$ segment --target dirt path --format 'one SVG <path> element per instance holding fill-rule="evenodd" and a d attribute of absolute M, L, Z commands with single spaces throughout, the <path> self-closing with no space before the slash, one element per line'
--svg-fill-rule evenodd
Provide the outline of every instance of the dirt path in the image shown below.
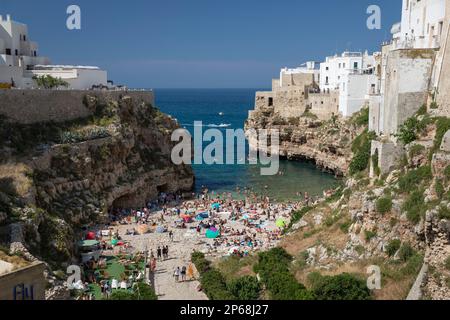
<path fill-rule="evenodd" d="M 201 239 L 196 236 L 192 237 L 185 237 L 186 230 L 172 229 L 174 233 L 174 241 L 171 242 L 167 233 L 163 234 L 152 233 L 139 236 L 123 236 L 124 240 L 130 241 L 135 249 L 139 251 L 152 250 L 156 257 L 156 250 L 158 246 L 169 245 L 169 258 L 164 261 L 158 261 L 155 274 L 152 275 L 150 280 L 155 289 L 159 300 L 208 300 L 205 294 L 197 291 L 199 281 L 176 282 L 173 276 L 174 271 L 178 267 L 188 266 L 190 262 L 191 253 L 201 245 Z M 126 227 L 131 228 L 131 226 Z"/>

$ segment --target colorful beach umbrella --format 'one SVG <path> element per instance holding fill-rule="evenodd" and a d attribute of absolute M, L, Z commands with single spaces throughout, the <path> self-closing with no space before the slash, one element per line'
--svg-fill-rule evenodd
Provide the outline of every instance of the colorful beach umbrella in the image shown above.
<path fill-rule="evenodd" d="M 286 226 L 286 222 L 282 219 L 278 219 L 276 222 L 276 226 L 280 228 L 284 228 Z"/>

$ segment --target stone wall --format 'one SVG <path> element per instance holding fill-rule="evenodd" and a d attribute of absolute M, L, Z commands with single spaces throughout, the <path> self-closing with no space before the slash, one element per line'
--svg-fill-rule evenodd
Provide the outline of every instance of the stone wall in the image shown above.
<path fill-rule="evenodd" d="M 402 155 L 403 155 L 403 148 L 399 145 L 392 142 L 388 142 L 372 141 L 371 148 L 371 155 L 370 176 L 373 177 L 375 176 L 374 168 L 372 164 L 372 157 L 378 152 L 378 166 L 382 175 L 387 174 L 394 170 L 398 165 Z"/>
<path fill-rule="evenodd" d="M 12 121 L 24 124 L 28 124 L 44 122 L 63 122 L 87 117 L 92 115 L 92 111 L 87 108 L 84 103 L 84 98 L 86 95 L 95 96 L 100 101 L 118 100 L 123 96 L 131 96 L 135 102 L 144 101 L 147 103 L 154 104 L 154 96 L 152 91 L 132 91 L 128 92 L 120 91 L 94 91 L 72 90 L 33 90 L 0 90 L 0 114 L 5 116 Z"/>
<path fill-rule="evenodd" d="M 320 120 L 326 120 L 330 119 L 334 115 L 339 115 L 339 91 L 330 91 L 332 92 L 318 93 L 308 93 L 308 101 L 310 110 L 313 114 L 317 115 Z"/>
<path fill-rule="evenodd" d="M 384 134 L 389 137 L 393 138 L 404 121 L 412 116 L 418 111 L 421 106 L 427 102 L 429 86 L 436 52 L 430 49 L 403 49 L 389 52 L 387 59 L 385 90 L 383 109 L 383 119 L 379 119 L 383 122 Z"/>
<path fill-rule="evenodd" d="M 444 20 L 444 24 L 441 41 L 441 47 L 437 59 L 436 75 L 434 80 L 438 89 L 438 93 L 436 97 L 436 101 L 438 105 L 438 115 L 450 117 L 450 77 L 448 76 L 450 73 L 450 0 L 446 0 L 446 16 Z"/>
<path fill-rule="evenodd" d="M 45 291 L 46 283 L 44 275 L 45 263 L 39 262 L 23 268 L 22 268 L 0 276 L 0 301 L 7 300 L 45 300 Z M 23 293 L 28 292 L 27 296 Z"/>

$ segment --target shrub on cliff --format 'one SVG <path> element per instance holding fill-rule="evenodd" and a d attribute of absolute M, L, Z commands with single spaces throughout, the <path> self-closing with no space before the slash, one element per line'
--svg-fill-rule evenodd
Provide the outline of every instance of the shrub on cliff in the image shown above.
<path fill-rule="evenodd" d="M 350 174 L 353 175 L 359 172 L 366 170 L 368 167 L 370 159 L 371 147 L 371 142 L 376 136 L 375 132 L 370 132 L 366 129 L 364 132 L 355 139 L 352 145 L 352 151 L 354 155 L 349 167 Z"/>
<path fill-rule="evenodd" d="M 383 214 L 391 211 L 392 207 L 392 199 L 389 197 L 382 197 L 384 198 L 379 198 L 376 203 L 376 207 L 377 211 L 378 212 Z"/>
<path fill-rule="evenodd" d="M 313 295 L 306 289 L 304 285 L 298 282 L 293 274 L 290 272 L 289 267 L 292 261 L 292 257 L 282 248 L 275 248 L 269 251 L 260 253 L 258 263 L 254 266 L 254 270 L 261 278 L 261 280 L 270 294 L 270 298 L 274 300 L 308 300 L 313 299 Z"/>
<path fill-rule="evenodd" d="M 357 125 L 358 126 L 365 126 L 369 124 L 369 108 L 367 107 L 362 109 L 361 110 L 361 111 L 357 113 L 351 118 L 351 122 Z"/>
<path fill-rule="evenodd" d="M 424 202 L 425 201 L 423 193 L 423 190 L 417 190 L 412 192 L 407 199 L 401 208 L 406 212 L 408 220 L 413 223 L 417 224 L 424 215 L 426 211 L 426 206 Z"/>
<path fill-rule="evenodd" d="M 400 248 L 401 244 L 401 241 L 398 239 L 393 239 L 395 240 L 391 240 L 386 247 L 386 252 L 389 257 L 391 257 L 395 255 Z"/>
<path fill-rule="evenodd" d="M 371 294 L 365 281 L 353 275 L 346 273 L 334 276 L 316 276 L 312 289 L 317 300 L 371 300 Z"/>
<path fill-rule="evenodd" d="M 214 269 L 211 269 L 201 274 L 200 280 L 203 290 L 210 300 L 233 300 L 236 298 L 228 291 L 226 282 L 223 276 L 219 271 Z"/>
<path fill-rule="evenodd" d="M 227 286 L 229 291 L 239 300 L 258 300 L 260 295 L 261 287 L 256 277 L 249 276 L 245 276 L 240 278 L 232 280 Z"/>
<path fill-rule="evenodd" d="M 432 178 L 432 173 L 431 166 L 422 166 L 417 169 L 411 170 L 401 177 L 398 182 L 400 191 L 407 193 L 417 189 L 421 184 L 423 182 L 429 182 Z"/>
<path fill-rule="evenodd" d="M 415 116 L 412 117 L 407 119 L 401 127 L 400 125 L 399 132 L 396 136 L 398 139 L 406 145 L 416 140 L 420 134 L 422 134 L 430 121 L 429 116 L 425 116 L 421 121 Z"/>

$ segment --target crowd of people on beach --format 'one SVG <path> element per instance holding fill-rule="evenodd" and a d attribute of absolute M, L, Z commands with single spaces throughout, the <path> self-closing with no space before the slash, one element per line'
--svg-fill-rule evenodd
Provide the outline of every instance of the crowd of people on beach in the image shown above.
<path fill-rule="evenodd" d="M 194 237 L 200 241 L 197 250 L 214 257 L 220 257 L 226 255 L 234 255 L 242 257 L 249 255 L 252 251 L 269 249 L 277 244 L 285 231 L 294 212 L 317 201 L 307 193 L 297 192 L 298 201 L 276 202 L 271 200 L 266 191 L 259 194 L 248 188 L 237 188 L 234 196 L 230 191 L 220 194 L 209 191 L 206 187 L 202 187 L 201 193 L 192 193 L 188 199 L 182 193 L 161 193 L 156 200 L 148 202 L 145 207 L 139 209 L 125 208 L 112 208 L 109 213 L 110 224 L 106 226 L 109 230 L 108 234 L 102 233 L 101 228 L 97 231 L 97 237 L 105 254 L 114 255 L 133 250 L 133 237 L 150 233 L 168 234 L 164 241 L 158 240 L 158 246 L 146 253 L 148 261 L 146 266 L 150 275 L 156 273 L 158 262 L 163 262 L 169 259 L 169 244 L 174 242 L 174 233 L 187 237 Z M 186 261 L 186 265 L 177 266 L 173 272 L 173 277 L 176 283 L 188 281 L 195 279 L 193 264 Z M 108 297 L 111 293 L 111 284 L 100 283 L 102 295 Z M 96 266 L 90 265 L 87 270 L 95 270 Z M 324 196 L 332 192 L 325 191 Z M 96 281 L 91 277 L 89 281 Z"/>

